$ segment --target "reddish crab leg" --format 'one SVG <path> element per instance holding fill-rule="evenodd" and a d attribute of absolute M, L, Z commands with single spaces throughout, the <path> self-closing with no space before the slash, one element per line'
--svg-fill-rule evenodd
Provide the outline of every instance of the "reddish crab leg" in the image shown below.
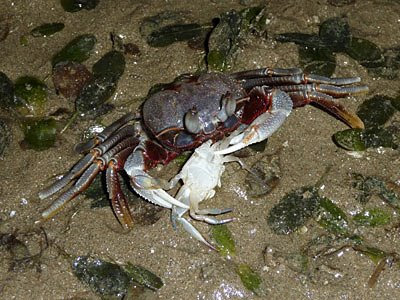
<path fill-rule="evenodd" d="M 338 118 L 348 125 L 352 128 L 364 128 L 364 124 L 360 118 L 355 114 L 348 111 L 334 98 L 323 93 L 315 91 L 296 91 L 294 92 L 288 92 L 288 93 L 292 99 L 294 108 L 298 107 L 303 106 L 309 103 L 313 103 L 331 113 Z"/>
<path fill-rule="evenodd" d="M 128 147 L 132 147 L 139 142 L 136 137 L 128 137 L 120 142 L 101 156 L 97 157 L 96 161 L 86 169 L 78 180 L 55 201 L 47 209 L 42 212 L 42 219 L 46 219 L 50 218 L 54 215 L 68 202 L 84 191 L 91 183 L 99 172 L 103 170 L 113 156 L 122 150 Z M 101 153 L 103 152 L 99 148 L 94 148 L 93 150 Z M 105 143 L 99 146 L 104 149 L 104 148 Z M 125 128 L 118 132 L 121 133 Z M 128 126 L 126 128 L 130 127 L 134 126 Z M 117 136 L 115 136 L 111 139 L 113 139 Z"/>
<path fill-rule="evenodd" d="M 107 189 L 113 210 L 120 224 L 127 229 L 133 228 L 133 218 L 131 214 L 127 200 L 121 189 L 120 180 L 118 174 L 119 171 L 123 169 L 124 164 L 127 158 L 132 152 L 136 145 L 127 148 L 118 153 L 110 160 L 106 173 L 106 179 Z"/>
<path fill-rule="evenodd" d="M 368 91 L 368 87 L 364 86 L 337 86 L 312 83 L 314 84 L 295 85 L 277 86 L 277 88 L 288 93 L 293 101 L 293 107 L 296 108 L 310 103 L 314 103 L 320 106 L 324 109 L 330 112 L 348 125 L 353 128 L 364 128 L 364 125 L 362 121 L 357 115 L 346 110 L 339 102 L 334 99 L 334 97 L 343 97 L 356 94 L 365 93 Z"/>
<path fill-rule="evenodd" d="M 315 103 L 336 116 L 352 128 L 364 128 L 363 122 L 356 114 L 349 112 L 337 102 L 333 98 L 345 97 L 351 95 L 365 93 L 369 90 L 367 86 L 348 86 L 360 82 L 360 77 L 336 78 L 330 78 L 317 75 L 305 75 L 298 69 L 289 69 L 285 70 L 277 69 L 260 69 L 252 71 L 236 73 L 234 74 L 235 78 L 243 80 L 243 86 L 247 89 L 251 89 L 256 86 L 266 85 L 272 88 L 276 88 L 289 94 L 294 102 L 293 105 L 294 108 L 311 103 Z"/>

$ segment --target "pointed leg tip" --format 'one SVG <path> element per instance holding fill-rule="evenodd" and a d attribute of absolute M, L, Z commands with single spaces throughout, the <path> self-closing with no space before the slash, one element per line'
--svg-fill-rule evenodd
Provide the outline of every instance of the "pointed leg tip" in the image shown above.
<path fill-rule="evenodd" d="M 344 114 L 338 115 L 343 118 L 346 123 L 352 128 L 365 129 L 365 127 L 364 123 L 357 115 L 352 113 L 346 114 L 342 113 Z"/>
<path fill-rule="evenodd" d="M 133 222 L 129 223 L 129 224 L 127 223 L 121 224 L 124 231 L 129 232 L 133 229 L 134 225 L 133 227 Z"/>
<path fill-rule="evenodd" d="M 229 223 L 235 220 L 235 218 L 231 218 L 227 219 L 221 220 L 222 223 L 220 224 L 224 224 Z"/>
<path fill-rule="evenodd" d="M 205 240 L 203 243 L 207 246 L 212 250 L 214 251 L 218 251 L 218 249 L 212 245 L 212 244 Z"/>
<path fill-rule="evenodd" d="M 352 126 L 352 128 L 366 129 L 365 128 L 364 122 L 361 119 L 357 117 L 357 118 L 353 124 L 351 124 Z"/>
<path fill-rule="evenodd" d="M 41 219 L 35 220 L 34 223 L 35 226 L 40 226 L 47 220 L 42 218 Z"/>
<path fill-rule="evenodd" d="M 220 214 L 224 214 L 232 212 L 234 210 L 231 208 L 224 208 L 226 209 L 221 209 L 221 210 Z"/>

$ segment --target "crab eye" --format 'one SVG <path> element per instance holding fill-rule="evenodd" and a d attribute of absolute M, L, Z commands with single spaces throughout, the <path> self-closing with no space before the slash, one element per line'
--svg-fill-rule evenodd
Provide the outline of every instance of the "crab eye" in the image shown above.
<path fill-rule="evenodd" d="M 198 112 L 197 112 L 190 111 L 185 114 L 184 121 L 185 126 L 188 132 L 195 134 L 199 133 L 201 131 L 202 125 L 199 116 Z"/>
<path fill-rule="evenodd" d="M 232 128 L 238 124 L 238 118 L 234 115 L 230 116 L 224 123 L 224 127 L 227 128 Z"/>
<path fill-rule="evenodd" d="M 190 135 L 184 132 L 179 132 L 175 138 L 174 143 L 174 144 L 176 147 L 181 148 L 189 147 L 194 141 L 193 137 Z"/>
<path fill-rule="evenodd" d="M 217 117 L 220 121 L 224 122 L 231 116 L 235 113 L 236 107 L 236 100 L 232 98 L 225 97 L 222 99 L 221 108 L 217 116 Z"/>
<path fill-rule="evenodd" d="M 212 122 L 208 122 L 204 124 L 203 129 L 204 134 L 210 134 L 216 130 L 215 126 Z"/>

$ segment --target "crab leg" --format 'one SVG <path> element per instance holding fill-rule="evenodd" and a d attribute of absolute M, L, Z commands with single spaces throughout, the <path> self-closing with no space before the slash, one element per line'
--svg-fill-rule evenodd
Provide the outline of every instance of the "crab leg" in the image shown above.
<path fill-rule="evenodd" d="M 198 230 L 187 220 L 182 216 L 187 212 L 187 209 L 184 209 L 179 207 L 173 206 L 171 216 L 171 221 L 174 229 L 176 229 L 176 222 L 178 222 L 182 225 L 186 232 L 187 232 L 193 237 L 199 241 L 203 243 L 209 247 L 214 250 L 216 250 L 216 248 L 206 240 Z"/>
<path fill-rule="evenodd" d="M 281 85 L 294 85 L 298 86 L 305 85 L 309 83 L 314 83 L 324 85 L 336 86 L 341 89 L 343 85 L 349 85 L 360 82 L 362 80 L 358 77 L 332 78 L 314 75 L 295 74 L 297 75 L 286 76 L 270 77 L 264 77 L 245 79 L 243 85 L 247 89 L 251 89 L 252 87 L 265 85 L 277 87 Z M 365 86 L 358 86 L 364 89 L 368 87 Z"/>
<path fill-rule="evenodd" d="M 89 166 L 75 183 L 75 184 L 68 189 L 55 201 L 45 210 L 41 213 L 42 219 L 49 219 L 54 215 L 68 202 L 80 194 L 87 189 L 99 172 L 103 170 L 113 156 L 125 148 L 130 147 L 138 143 L 137 138 L 133 137 L 128 137 L 120 142 L 94 161 L 94 163 Z M 96 148 L 94 148 L 95 151 L 102 153 L 103 150 Z M 103 143 L 100 147 L 104 146 Z"/>
<path fill-rule="evenodd" d="M 41 215 L 42 219 L 48 219 L 55 215 L 65 204 L 77 196 L 89 186 L 101 169 L 101 163 L 102 162 L 98 161 L 89 166 L 75 184 L 65 192 L 55 201 L 51 205 L 51 206 L 44 210 Z"/>
<path fill-rule="evenodd" d="M 94 151 L 89 153 L 76 163 L 71 170 L 60 179 L 56 181 L 50 186 L 44 190 L 39 192 L 39 198 L 42 200 L 54 194 L 66 186 L 70 182 L 81 174 L 93 161 L 98 155 L 98 152 Z"/>
<path fill-rule="evenodd" d="M 262 68 L 258 69 L 250 70 L 238 72 L 231 74 L 231 76 L 237 79 L 241 79 L 258 78 L 263 77 L 282 76 L 289 76 L 293 75 L 302 74 L 303 72 L 301 69 L 297 68 L 291 68 L 287 69 L 281 68 Z"/>
<path fill-rule="evenodd" d="M 368 91 L 368 87 L 364 86 L 339 86 L 326 84 L 316 83 L 309 83 L 311 84 L 288 85 L 276 86 L 277 89 L 287 92 L 305 91 L 310 92 L 318 92 L 325 95 L 328 98 L 333 97 L 337 98 L 341 97 L 345 97 L 351 95 L 365 93 Z M 339 79 L 344 79 L 343 77 Z"/>
<path fill-rule="evenodd" d="M 128 113 L 117 120 L 107 127 L 100 133 L 98 134 L 92 139 L 87 142 L 82 143 L 78 143 L 75 147 L 75 151 L 79 153 L 81 153 L 85 152 L 102 143 L 107 139 L 115 132 L 130 121 L 137 118 L 137 116 L 131 113 Z"/>
<path fill-rule="evenodd" d="M 368 86 L 348 86 L 362 81 L 359 77 L 336 78 L 332 78 L 311 74 L 303 74 L 301 69 L 275 69 L 265 68 L 263 69 L 252 70 L 233 74 L 234 77 L 243 81 L 242 84 L 245 89 L 249 90 L 254 87 L 266 85 L 287 92 L 291 97 L 293 101 L 293 108 L 303 106 L 309 103 L 315 103 L 333 114 L 352 128 L 364 128 L 364 124 L 356 114 L 349 112 L 332 98 L 336 98 L 368 92 Z"/>
<path fill-rule="evenodd" d="M 44 190 L 38 193 L 41 200 L 46 198 L 56 193 L 63 188 L 73 180 L 83 173 L 92 162 L 121 140 L 129 136 L 135 136 L 136 131 L 133 125 L 129 125 L 119 131 L 116 135 L 109 138 L 102 144 L 95 148 L 94 148 L 85 156 L 66 174 L 60 179 L 56 181 L 50 186 Z"/>
<path fill-rule="evenodd" d="M 309 91 L 305 90 L 303 91 L 292 91 L 288 93 L 293 101 L 293 107 L 303 106 L 308 103 L 313 103 L 316 105 L 321 107 L 327 111 L 331 113 L 352 128 L 359 128 L 363 129 L 364 125 L 363 121 L 355 114 L 348 111 L 335 99 L 327 94 L 316 91 Z"/>
<path fill-rule="evenodd" d="M 264 87 L 256 87 L 253 89 L 264 97 L 271 98 L 271 108 L 266 112 L 257 117 L 242 133 L 234 137 L 230 142 L 231 146 L 222 150 L 216 151 L 216 154 L 228 154 L 246 147 L 252 144 L 265 140 L 270 136 L 283 124 L 287 117 L 291 112 L 293 103 L 289 95 L 282 91 L 274 89 L 268 94 Z"/>
<path fill-rule="evenodd" d="M 107 189 L 110 199 L 113 210 L 120 224 L 127 229 L 132 228 L 133 224 L 133 219 L 129 207 L 128 202 L 124 194 L 121 189 L 120 180 L 118 174 L 118 172 L 122 169 L 127 158 L 134 148 L 135 147 L 131 146 L 123 150 L 115 155 L 110 161 L 107 168 L 106 173 L 106 177 Z"/>
<path fill-rule="evenodd" d="M 248 89 L 256 86 L 267 85 L 276 86 L 281 83 L 299 85 L 309 83 L 318 83 L 339 86 L 344 85 L 348 85 L 360 82 L 361 81 L 360 77 L 353 77 L 333 78 L 312 74 L 304 74 L 301 68 L 290 68 L 286 69 L 278 68 L 263 68 L 259 69 L 244 71 L 231 74 L 232 77 L 244 81 L 244 86 Z"/>

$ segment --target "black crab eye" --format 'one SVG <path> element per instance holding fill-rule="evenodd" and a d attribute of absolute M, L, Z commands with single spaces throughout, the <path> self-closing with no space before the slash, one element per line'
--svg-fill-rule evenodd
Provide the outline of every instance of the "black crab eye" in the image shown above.
<path fill-rule="evenodd" d="M 194 140 L 194 136 L 183 131 L 180 131 L 176 136 L 174 141 L 174 145 L 178 148 L 183 148 L 188 147 L 193 144 Z"/>
<path fill-rule="evenodd" d="M 211 122 L 208 122 L 204 124 L 203 130 L 204 134 L 210 134 L 216 130 L 216 129 L 215 125 Z"/>
<path fill-rule="evenodd" d="M 237 125 L 238 121 L 238 118 L 234 115 L 230 116 L 223 124 L 223 126 L 226 128 L 232 128 Z"/>

